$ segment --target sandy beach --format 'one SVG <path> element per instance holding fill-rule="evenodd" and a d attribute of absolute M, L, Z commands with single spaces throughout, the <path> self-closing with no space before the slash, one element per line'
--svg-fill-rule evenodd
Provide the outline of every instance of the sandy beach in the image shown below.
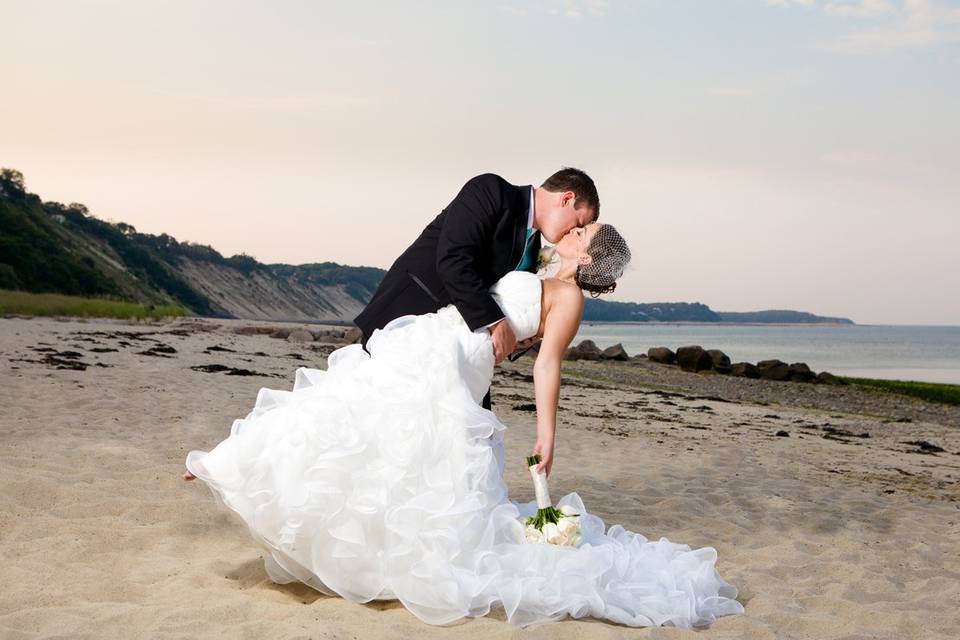
<path fill-rule="evenodd" d="M 0 638 L 395 638 L 400 637 L 529 638 L 769 638 L 864 639 L 957 638 L 960 626 L 960 408 L 859 389 L 692 374 L 646 362 L 574 362 L 565 367 L 551 493 L 556 498 L 577 490 L 592 513 L 646 536 L 718 549 L 720 574 L 739 589 L 746 612 L 693 632 L 668 628 L 634 629 L 595 620 L 573 620 L 523 629 L 510 626 L 501 612 L 446 627 L 426 626 L 396 602 L 360 605 L 320 594 L 304 586 L 272 584 L 241 520 L 218 504 L 204 485 L 180 480 L 188 450 L 212 448 L 252 406 L 260 387 L 290 389 L 297 366 L 322 367 L 334 344 L 292 342 L 240 329 L 269 323 L 188 319 L 158 323 L 0 318 L 0 551 Z M 507 425 L 508 481 L 513 500 L 533 500 L 533 488 L 522 460 L 535 442 L 531 358 L 500 367 L 493 388 L 494 410 Z"/>

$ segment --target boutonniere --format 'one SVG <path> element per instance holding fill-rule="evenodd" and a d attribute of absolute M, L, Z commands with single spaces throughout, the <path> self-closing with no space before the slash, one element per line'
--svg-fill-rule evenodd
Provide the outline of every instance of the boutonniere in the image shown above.
<path fill-rule="evenodd" d="M 540 249 L 537 259 L 537 269 L 538 271 L 545 268 L 552 263 L 556 252 L 555 247 L 545 247 Z"/>

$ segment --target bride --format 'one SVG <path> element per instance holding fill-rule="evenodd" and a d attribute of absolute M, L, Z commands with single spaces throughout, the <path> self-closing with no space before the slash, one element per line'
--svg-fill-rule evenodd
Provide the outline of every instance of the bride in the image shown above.
<path fill-rule="evenodd" d="M 743 612 L 734 588 L 722 580 L 715 570 L 716 551 L 709 547 L 695 550 L 662 538 L 655 542 L 589 514 L 577 493 L 568 494 L 556 503 L 580 514 L 582 540 L 576 548 L 526 542 L 522 520 L 536 512 L 536 503 L 511 502 L 504 480 L 503 424 L 480 404 L 493 376 L 494 356 L 488 331 L 471 332 L 453 305 L 430 314 L 400 317 L 371 335 L 366 352 L 359 344 L 341 348 L 329 355 L 327 371 L 299 368 L 292 391 L 261 389 L 251 414 L 233 424 L 229 436 L 209 452 L 190 451 L 185 479 L 201 478 L 225 505 L 240 515 L 263 553 L 268 576 L 277 583 L 300 581 L 324 593 L 362 603 L 380 599 L 399 599 L 418 619 L 437 625 L 486 614 L 494 607 L 502 607 L 511 623 L 522 625 L 587 615 L 633 626 L 668 625 L 687 627 L 711 623 L 717 616 Z M 490 290 L 519 340 L 542 339 L 534 370 L 539 468 L 551 473 L 562 356 L 578 329 L 583 307 L 583 291 L 611 291 L 630 256 L 624 241 L 611 225 L 594 224 L 571 230 L 555 247 L 560 263 L 556 277 L 542 280 L 527 272 L 510 272 Z"/>

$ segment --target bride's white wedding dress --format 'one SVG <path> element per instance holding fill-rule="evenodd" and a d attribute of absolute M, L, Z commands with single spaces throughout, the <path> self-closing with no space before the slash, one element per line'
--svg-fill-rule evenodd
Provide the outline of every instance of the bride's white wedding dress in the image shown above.
<path fill-rule="evenodd" d="M 358 602 L 396 598 L 425 623 L 440 624 L 486 613 L 501 605 L 512 623 L 523 625 L 562 618 L 591 616 L 633 626 L 673 624 L 682 627 L 711 623 L 717 616 L 742 612 L 736 593 L 715 571 L 716 551 L 712 548 L 691 549 L 662 538 L 653 542 L 618 525 L 606 529 L 601 519 L 588 513 L 576 492 L 563 497 L 556 506 L 571 505 L 581 516 L 583 540 L 578 548 L 526 543 L 520 518 L 534 514 L 537 505 L 510 502 L 504 480 L 503 423 L 479 405 L 493 375 L 493 352 L 488 332 L 471 332 L 453 305 L 430 314 L 398 318 L 368 341 L 369 356 L 358 344 L 331 353 L 327 370 L 298 369 L 293 391 L 261 390 L 252 413 L 234 423 L 229 436 L 208 453 L 193 450 L 187 457 L 187 469 L 207 483 L 225 504 L 240 515 L 264 553 L 267 574 L 278 583 L 301 581 L 320 591 Z M 491 289 L 519 340 L 535 335 L 540 321 L 541 281 L 530 273 L 512 272 Z M 522 465 L 523 451 L 510 456 Z"/>

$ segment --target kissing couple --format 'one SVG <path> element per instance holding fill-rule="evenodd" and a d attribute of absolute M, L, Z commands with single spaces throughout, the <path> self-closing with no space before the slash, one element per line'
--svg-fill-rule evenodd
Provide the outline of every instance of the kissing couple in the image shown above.
<path fill-rule="evenodd" d="M 519 625 L 590 616 L 632 626 L 674 625 L 681 628 L 711 623 L 717 616 L 743 612 L 734 589 L 715 571 L 716 551 L 647 538 L 589 514 L 577 492 L 569 493 L 556 503 L 562 513 L 575 515 L 579 528 L 575 546 L 531 542 L 523 524 L 548 505 L 538 485 L 538 502 L 512 502 L 503 478 L 505 426 L 491 410 L 489 390 L 495 366 L 517 348 L 540 342 L 533 369 L 537 436 L 531 473 L 549 475 L 553 468 L 562 357 L 579 328 L 586 291 L 595 296 L 613 290 L 631 257 L 628 245 L 612 225 L 597 222 L 601 205 L 593 180 L 579 169 L 563 168 L 537 186 L 516 186 L 491 173 L 471 178 L 391 267 L 357 320 L 363 342 L 338 349 L 329 355 L 326 370 L 298 368 L 292 392 L 261 388 L 252 412 L 233 423 L 229 436 L 208 452 L 190 451 L 185 479 L 201 478 L 219 500 L 242 518 L 263 554 L 267 575 L 277 583 L 302 582 L 324 593 L 360 603 L 395 598 L 425 623 L 441 625 L 503 607 L 509 622 Z M 554 245 L 551 277 L 539 278 L 536 271 L 543 239 Z"/>

